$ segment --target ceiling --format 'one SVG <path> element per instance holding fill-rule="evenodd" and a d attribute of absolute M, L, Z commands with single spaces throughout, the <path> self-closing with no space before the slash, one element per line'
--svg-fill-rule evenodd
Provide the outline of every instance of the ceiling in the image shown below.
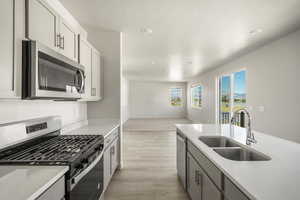
<path fill-rule="evenodd" d="M 81 23 L 85 25 L 123 32 L 123 72 L 129 79 L 167 81 L 185 81 L 202 73 L 216 67 L 273 39 L 297 29 L 300 24 L 300 0 L 228 0 L 224 1 L 216 0 L 60 0 Z"/>

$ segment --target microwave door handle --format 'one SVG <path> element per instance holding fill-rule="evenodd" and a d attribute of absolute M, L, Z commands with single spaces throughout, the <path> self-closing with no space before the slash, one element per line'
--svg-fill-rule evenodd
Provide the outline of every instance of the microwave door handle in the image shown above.
<path fill-rule="evenodd" d="M 85 81 L 85 77 L 82 71 L 81 70 L 79 71 L 82 79 L 81 83 L 80 92 L 80 93 L 84 93 L 83 92 Z"/>

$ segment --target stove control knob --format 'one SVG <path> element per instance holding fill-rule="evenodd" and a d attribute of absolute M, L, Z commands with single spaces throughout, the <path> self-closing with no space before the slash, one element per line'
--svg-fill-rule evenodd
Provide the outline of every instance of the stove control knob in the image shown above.
<path fill-rule="evenodd" d="M 99 146 L 94 149 L 97 151 L 101 151 L 103 149 L 101 148 L 103 147 Z"/>
<path fill-rule="evenodd" d="M 81 162 L 83 165 L 88 164 L 89 160 L 88 162 L 88 159 L 83 159 Z"/>
<path fill-rule="evenodd" d="M 81 164 L 79 164 L 75 167 L 78 171 L 79 170 L 83 169 L 84 166 Z"/>

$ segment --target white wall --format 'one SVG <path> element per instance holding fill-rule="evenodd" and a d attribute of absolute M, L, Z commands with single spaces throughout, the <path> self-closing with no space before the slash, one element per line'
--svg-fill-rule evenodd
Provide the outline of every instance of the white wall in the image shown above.
<path fill-rule="evenodd" d="M 87 108 L 88 114 L 88 119 L 97 118 L 114 118 L 120 119 L 121 111 L 120 112 L 121 101 L 120 103 L 121 95 L 120 82 L 121 62 L 120 58 L 121 52 L 120 48 L 121 42 L 121 35 L 119 32 L 109 31 L 94 28 L 90 27 L 85 27 L 88 32 L 88 40 L 92 43 L 95 48 L 99 50 L 101 54 L 101 60 L 103 67 L 103 74 L 104 74 L 102 83 L 103 85 L 103 100 L 96 102 L 88 102 Z"/>
<path fill-rule="evenodd" d="M 42 101 L 30 101 L 14 100 L 9 101 L 0 101 L 0 124 L 8 122 L 23 120 L 28 119 L 48 116 L 57 115 L 61 116 L 62 118 L 63 125 L 67 125 L 87 119 L 87 115 L 86 113 L 87 109 L 86 107 L 86 103 L 72 102 L 66 102 Z"/>
<path fill-rule="evenodd" d="M 186 103 L 184 100 L 184 106 L 180 107 L 174 107 L 170 105 L 170 98 L 169 93 L 170 95 L 169 88 L 173 87 L 181 86 L 184 90 L 183 98 L 185 101 L 186 97 L 185 93 L 186 83 L 158 82 L 153 82 L 133 81 L 129 81 L 129 114 L 130 118 L 180 118 L 186 116 Z"/>
<path fill-rule="evenodd" d="M 299 142 L 300 142 L 299 121 L 300 117 L 300 38 L 300 30 L 262 47 L 257 50 L 228 63 L 202 75 L 189 83 L 188 90 L 192 83 L 199 82 L 203 84 L 204 88 L 204 97 L 203 101 L 204 107 L 202 110 L 196 110 L 188 106 L 188 117 L 195 122 L 206 123 L 215 122 L 216 83 L 216 77 L 223 73 L 232 72 L 242 68 L 247 68 L 247 97 L 248 105 L 253 108 L 251 111 L 253 118 L 254 129 L 265 133 Z M 262 112 L 259 111 L 259 106 L 264 106 L 266 111 Z"/>
<path fill-rule="evenodd" d="M 121 82 L 121 119 L 122 123 L 125 123 L 129 118 L 129 80 L 125 79 L 127 78 L 122 77 Z"/>

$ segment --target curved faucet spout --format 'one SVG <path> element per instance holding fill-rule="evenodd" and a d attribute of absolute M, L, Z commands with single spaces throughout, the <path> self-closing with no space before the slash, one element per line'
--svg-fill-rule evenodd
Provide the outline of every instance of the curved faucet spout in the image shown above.
<path fill-rule="evenodd" d="M 251 145 L 253 143 L 257 143 L 256 138 L 255 140 L 254 133 L 252 131 L 252 122 L 251 124 L 252 119 L 249 111 L 245 108 L 240 108 L 242 109 L 239 109 L 234 112 L 232 117 L 230 121 L 230 126 L 234 125 L 236 123 L 236 119 L 238 114 L 243 112 L 244 113 L 246 114 L 248 119 L 247 128 L 247 134 L 246 143 L 247 145 Z M 230 130 L 231 131 L 233 131 L 232 127 Z"/>

